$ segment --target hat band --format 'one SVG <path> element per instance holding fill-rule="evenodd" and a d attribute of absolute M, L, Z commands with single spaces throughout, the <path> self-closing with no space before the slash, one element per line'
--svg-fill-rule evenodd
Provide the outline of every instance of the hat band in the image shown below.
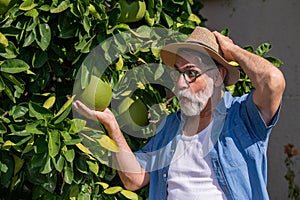
<path fill-rule="evenodd" d="M 185 41 L 188 43 L 192 43 L 204 46 L 208 48 L 218 54 L 220 53 L 218 53 L 211 47 L 205 44 L 199 42 L 193 41 Z"/>

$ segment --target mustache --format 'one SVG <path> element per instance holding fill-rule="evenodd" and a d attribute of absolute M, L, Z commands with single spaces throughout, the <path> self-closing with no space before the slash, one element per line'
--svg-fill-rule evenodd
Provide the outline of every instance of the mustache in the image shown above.
<path fill-rule="evenodd" d="M 196 97 L 196 95 L 192 93 L 189 89 L 180 89 L 182 90 L 178 90 L 176 91 L 176 95 L 179 99 L 182 98 L 186 98 L 192 101 L 194 101 L 194 100 Z"/>

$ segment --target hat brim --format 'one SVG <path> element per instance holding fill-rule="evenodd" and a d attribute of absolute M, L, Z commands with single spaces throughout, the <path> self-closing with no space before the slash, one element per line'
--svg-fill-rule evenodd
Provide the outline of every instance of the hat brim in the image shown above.
<path fill-rule="evenodd" d="M 235 84 L 239 79 L 240 77 L 240 73 L 237 67 L 231 65 L 221 56 L 216 52 L 210 48 L 206 46 L 202 45 L 198 43 L 184 42 L 178 42 L 180 43 L 175 43 L 169 44 L 163 47 L 160 52 L 161 60 L 162 58 L 163 63 L 172 68 L 175 68 L 176 56 L 178 50 L 181 49 L 190 49 L 200 53 L 207 54 L 214 60 L 223 66 L 227 69 L 227 76 L 225 81 L 224 82 L 225 85 L 228 86 Z"/>

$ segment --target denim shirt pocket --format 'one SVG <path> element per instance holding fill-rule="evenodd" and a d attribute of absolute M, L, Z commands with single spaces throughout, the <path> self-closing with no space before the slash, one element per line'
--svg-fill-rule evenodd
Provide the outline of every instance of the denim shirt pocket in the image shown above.
<path fill-rule="evenodd" d="M 237 125 L 236 125 L 231 129 L 223 133 L 223 141 L 224 147 L 223 152 L 225 160 L 226 159 L 228 164 L 233 167 L 238 167 L 246 165 L 246 159 L 250 158 L 254 159 L 255 155 L 254 144 L 253 140 L 246 129 L 243 124 L 239 124 Z"/>

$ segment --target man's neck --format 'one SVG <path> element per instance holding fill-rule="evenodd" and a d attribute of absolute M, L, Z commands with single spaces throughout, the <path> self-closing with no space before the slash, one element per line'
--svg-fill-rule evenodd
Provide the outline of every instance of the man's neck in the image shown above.
<path fill-rule="evenodd" d="M 206 113 L 206 115 L 204 116 L 200 115 L 202 114 L 196 116 L 192 116 L 186 117 L 185 126 L 184 125 L 183 131 L 184 135 L 189 136 L 191 136 L 195 135 L 203 130 L 210 124 L 213 119 L 213 115 L 212 112 L 210 113 Z"/>

